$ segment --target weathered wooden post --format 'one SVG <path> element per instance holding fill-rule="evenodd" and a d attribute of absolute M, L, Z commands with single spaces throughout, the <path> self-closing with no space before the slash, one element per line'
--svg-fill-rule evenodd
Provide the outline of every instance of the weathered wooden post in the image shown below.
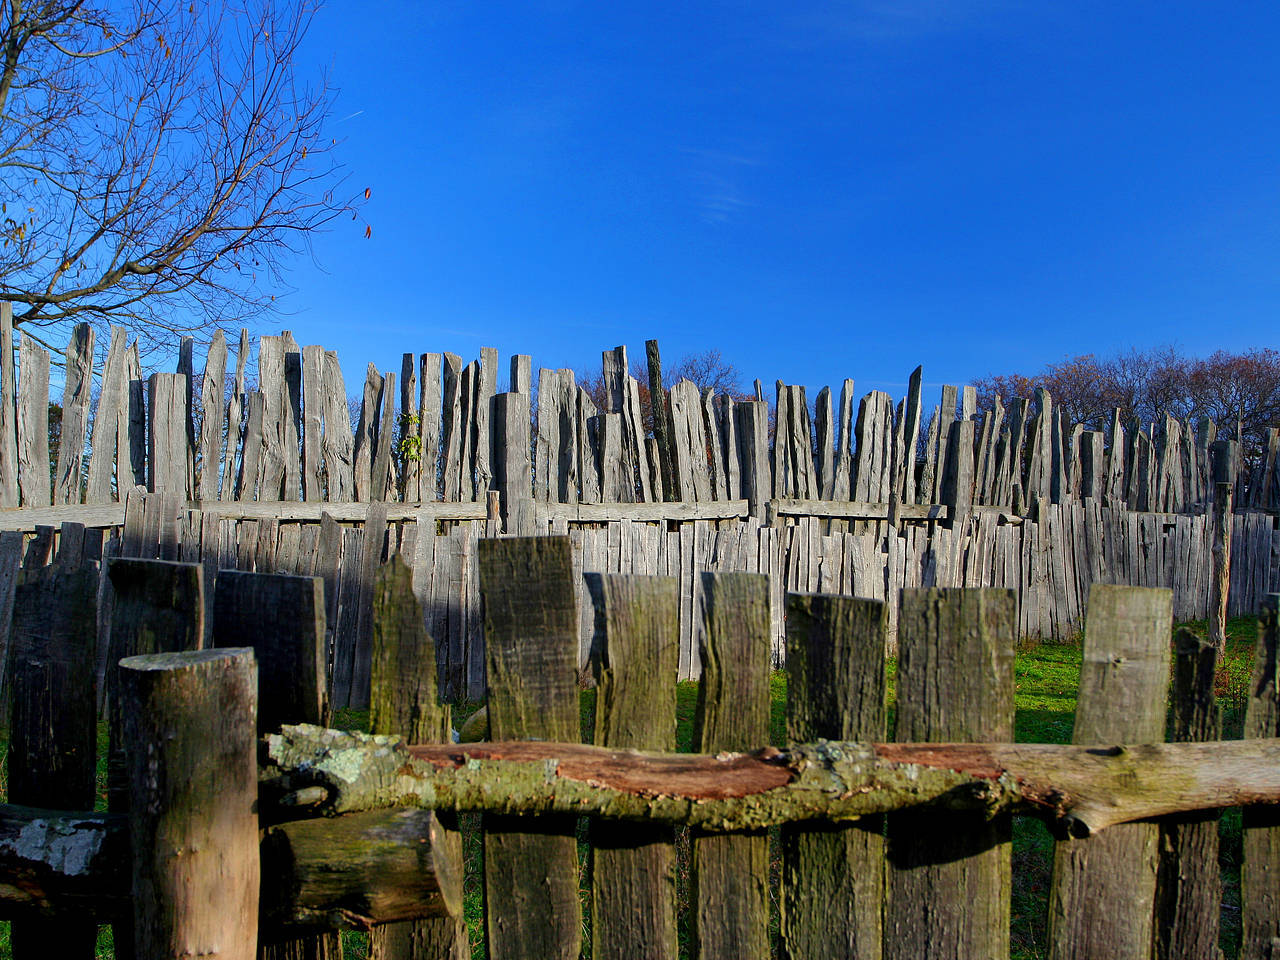
<path fill-rule="evenodd" d="M 229 648 L 173 654 L 157 654 L 126 658 L 119 667 L 128 781 L 133 797 L 130 814 L 133 873 L 135 953 L 143 958 L 195 956 L 231 960 L 256 960 L 260 876 L 257 810 L 256 669 L 251 648 Z"/>
<path fill-rule="evenodd" d="M 133 797 L 127 774 L 123 734 L 123 716 L 120 692 L 120 660 L 137 655 L 197 650 L 203 642 L 204 626 L 203 568 L 198 564 L 124 558 L 111 560 L 108 569 L 112 607 L 105 671 L 109 725 L 108 780 L 108 810 L 118 813 L 128 813 Z M 117 960 L 130 960 L 134 935 L 127 921 L 112 925 Z"/>
<path fill-rule="evenodd" d="M 578 619 L 572 577 L 570 542 L 567 537 L 539 537 L 479 541 L 480 586 L 484 600 L 485 650 L 490 730 L 494 740 L 538 738 L 569 743 L 580 739 L 576 674 Z M 573 959 L 579 955 L 581 924 L 578 896 L 578 865 L 574 817 L 548 815 L 535 822 L 515 816 L 486 816 L 484 842 L 485 906 L 489 956 L 495 960 L 531 957 Z"/>
<path fill-rule="evenodd" d="M 1160 868 L 1157 883 L 1156 960 L 1174 960 L 1185 957 L 1218 957 L 1221 888 L 1218 823 L 1222 811 L 1212 810 L 1163 820 L 1160 825 Z M 1176 633 L 1173 690 L 1173 738 L 1176 742 L 1213 741 L 1221 737 L 1219 712 L 1214 695 L 1216 648 L 1184 627 Z"/>
<path fill-rule="evenodd" d="M 1225 655 L 1226 645 L 1225 627 L 1227 615 L 1230 578 L 1233 495 L 1234 480 L 1232 468 L 1237 456 L 1237 442 L 1219 439 L 1210 445 L 1211 468 L 1214 486 L 1211 543 L 1212 568 L 1210 576 L 1210 600 L 1209 619 L 1210 637 L 1220 656 Z"/>
<path fill-rule="evenodd" d="M 8 799 L 11 803 L 68 809 L 90 809 L 94 806 L 96 754 L 96 705 L 94 665 L 98 568 L 94 565 L 64 572 L 57 567 L 43 568 L 17 587 L 13 629 L 10 737 L 8 756 Z M 69 960 L 94 957 L 97 929 L 96 922 L 35 919 L 12 922 L 11 939 L 14 960 L 55 956 Z"/>
<path fill-rule="evenodd" d="M 426 632 L 422 609 L 412 591 L 412 572 L 398 553 L 381 567 L 375 580 L 370 713 L 371 733 L 400 735 L 411 743 L 449 743 L 451 727 L 449 705 L 439 703 L 434 640 Z M 371 955 L 383 960 L 464 960 L 469 954 L 466 926 L 460 910 L 455 915 L 379 926 L 371 934 Z M 432 842 L 442 860 L 462 863 L 462 845 L 455 815 L 445 814 Z M 442 897 L 455 904 L 461 902 L 461 871 L 442 880 Z"/>
<path fill-rule="evenodd" d="M 250 647 L 254 650 L 260 689 L 257 729 L 260 735 L 278 731 L 283 723 L 328 724 L 330 709 L 326 680 L 326 624 L 323 582 L 322 578 L 256 573 L 226 570 L 219 573 L 214 590 L 212 641 L 216 648 Z M 301 953 L 315 960 L 335 960 L 342 955 L 337 933 L 327 932 L 289 942 L 263 944 L 260 960 L 290 960 Z"/>
<path fill-rule="evenodd" d="M 675 694 L 679 649 L 678 636 L 679 584 L 676 577 L 587 574 L 595 610 L 596 634 L 601 643 L 595 738 L 596 745 L 621 749 L 675 751 Z M 665 825 L 643 825 L 598 819 L 591 823 L 592 864 L 593 956 L 601 960 L 628 960 L 633 957 L 673 960 L 679 954 L 674 896 L 676 863 L 673 828 Z"/>
<path fill-rule="evenodd" d="M 1083 664 L 1073 738 L 1075 744 L 1153 743 L 1163 740 L 1169 679 L 1172 594 L 1170 590 L 1095 584 L 1090 589 Z M 1061 841 L 1056 845 L 1050 895 L 1049 956 L 1053 960 L 1100 956 L 1145 960 L 1151 952 L 1158 855 L 1159 827 L 1151 822 L 1116 825 L 1096 836 Z"/>
<path fill-rule="evenodd" d="M 787 739 L 790 744 L 819 739 L 883 741 L 886 727 L 885 678 L 886 613 L 883 601 L 794 593 L 787 597 Z M 781 914 L 783 957 L 792 960 L 844 957 L 854 960 L 880 960 L 885 891 L 883 816 L 866 817 L 851 825 L 789 824 L 782 828 L 782 865 Z"/>
<path fill-rule="evenodd" d="M 738 573 L 722 574 L 702 574 L 704 598 L 703 674 L 697 704 L 695 750 L 710 753 L 752 749 L 769 740 L 769 660 L 771 645 L 768 579 L 762 575 Z M 762 830 L 733 835 L 712 835 L 692 830 L 693 915 L 696 955 L 704 960 L 762 960 L 769 956 L 768 917 L 768 837 Z"/>
<path fill-rule="evenodd" d="M 907 960 L 981 957 L 997 960 L 1008 956 L 1011 873 L 1011 817 L 904 810 L 889 816 L 887 902 L 884 920 L 886 960 Z M 899 743 L 944 741 L 1009 741 L 1013 740 L 1013 649 L 1017 628 L 1017 601 L 1011 589 L 912 589 L 902 591 L 899 639 L 898 705 L 894 740 Z"/>

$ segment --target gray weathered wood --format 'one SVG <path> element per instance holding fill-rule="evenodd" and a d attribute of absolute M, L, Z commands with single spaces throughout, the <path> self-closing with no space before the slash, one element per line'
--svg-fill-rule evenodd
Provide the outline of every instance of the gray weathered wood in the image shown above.
<path fill-rule="evenodd" d="M 18 466 L 18 479 L 22 505 L 45 506 L 51 503 L 50 463 L 48 430 L 50 358 L 48 352 L 42 349 L 27 334 L 20 334 L 18 403 L 17 408 Z"/>
<path fill-rule="evenodd" d="M 372 500 L 371 491 L 374 485 L 373 464 L 380 411 L 380 403 L 383 382 L 374 363 L 369 363 L 367 367 L 360 415 L 355 435 L 353 455 L 354 491 L 356 501 Z"/>
<path fill-rule="evenodd" d="M 420 465 L 419 495 L 418 500 L 432 501 L 438 499 L 438 463 L 440 444 L 441 416 L 441 355 L 437 353 L 426 353 L 420 357 L 420 387 L 419 410 Z"/>
<path fill-rule="evenodd" d="M 354 460 L 353 447 L 354 439 L 341 369 L 336 353 L 327 350 L 324 357 L 325 420 L 322 447 L 328 483 L 328 501 L 345 502 L 355 499 Z"/>
<path fill-rule="evenodd" d="M 260 887 L 255 722 L 257 682 L 252 651 L 243 648 L 129 657 L 121 665 L 124 729 L 130 789 L 135 800 L 130 809 L 136 955 L 140 957 L 215 956 L 229 960 L 254 960 L 257 953 L 257 922 Z"/>
<path fill-rule="evenodd" d="M 885 608 L 881 601 L 837 597 L 793 594 L 787 597 L 788 743 L 817 740 L 883 740 L 886 725 Z M 782 831 L 781 927 L 784 958 L 788 960 L 837 957 L 876 960 L 881 956 L 883 902 L 885 897 L 883 818 L 873 816 L 851 826 L 817 825 L 786 825 Z"/>
<path fill-rule="evenodd" d="M 236 367 L 232 390 L 227 406 L 227 438 L 223 461 L 222 478 L 218 499 L 224 501 L 237 499 L 237 482 L 236 452 L 240 448 L 245 398 L 245 371 L 249 349 L 248 330 L 241 328 L 236 359 Z"/>
<path fill-rule="evenodd" d="M 327 397 L 325 387 L 325 353 L 322 347 L 317 345 L 303 346 L 301 356 L 302 424 L 302 457 L 301 462 L 303 499 L 310 503 L 325 500 L 322 481 L 323 463 L 323 421 L 326 415 Z"/>
<path fill-rule="evenodd" d="M 183 374 L 153 373 L 148 380 L 148 491 L 174 493 L 186 500 L 190 495 L 188 467 L 187 398 L 188 382 Z"/>
<path fill-rule="evenodd" d="M 201 384 L 201 408 L 202 412 L 199 445 L 200 472 L 196 492 L 200 499 L 214 501 L 218 499 L 220 487 L 220 468 L 222 464 L 222 440 L 224 424 L 224 397 L 227 351 L 225 336 L 219 329 L 215 333 L 209 348 Z"/>
<path fill-rule="evenodd" d="M 672 428 L 667 405 L 667 396 L 663 384 L 660 352 L 657 340 L 646 340 L 646 355 L 652 415 L 652 430 L 657 443 L 664 500 L 675 499 L 674 457 L 671 445 Z"/>
<path fill-rule="evenodd" d="M 396 488 L 394 459 L 396 411 L 395 396 L 395 374 L 389 371 L 382 379 L 379 392 L 381 412 L 380 423 L 375 442 L 369 499 L 384 502 Z"/>
<path fill-rule="evenodd" d="M 525 536 L 534 534 L 533 494 L 529 458 L 530 448 L 528 394 L 509 392 L 498 394 L 494 399 L 492 423 L 495 459 L 493 465 L 495 486 L 501 497 L 504 529 L 509 533 Z"/>
<path fill-rule="evenodd" d="M 1014 593 L 1006 590 L 915 589 L 902 592 L 898 640 L 897 717 L 894 738 L 899 743 L 957 740 L 1011 741 L 1013 731 L 1013 647 L 1017 632 L 1017 605 Z M 889 896 L 885 917 L 885 958 L 1001 958 L 1009 956 L 1010 856 L 1011 818 L 958 813 L 951 817 L 904 811 L 888 818 Z"/>
<path fill-rule="evenodd" d="M 494 739 L 537 738 L 564 741 L 580 739 L 576 674 L 577 622 L 568 537 L 543 537 L 481 541 L 479 555 L 480 588 L 484 599 L 485 649 L 490 730 Z M 484 853 L 485 906 L 489 956 L 495 960 L 532 957 L 572 959 L 578 957 L 581 932 L 578 897 L 578 870 L 574 818 L 546 817 L 537 822 L 496 816 L 485 818 Z"/>
<path fill-rule="evenodd" d="M 79 504 L 82 499 L 82 485 L 84 478 L 84 454 L 93 371 L 94 330 L 88 323 L 80 323 L 73 328 L 66 352 L 61 428 L 53 494 L 55 504 Z"/>
<path fill-rule="evenodd" d="M 699 689 L 695 727 L 695 749 L 704 752 L 744 750 L 769 741 L 769 680 L 770 628 L 768 580 L 758 574 L 702 574 L 704 632 L 701 651 L 703 676 Z M 768 837 L 761 831 L 732 836 L 692 833 L 692 898 L 695 957 L 756 960 L 769 957 L 768 916 Z"/>
<path fill-rule="evenodd" d="M 1073 738 L 1074 744 L 1107 744 L 1138 741 L 1153 742 L 1163 739 L 1170 664 L 1169 639 L 1172 620 L 1171 591 L 1095 584 L 1090 591 L 1084 658 Z M 1063 841 L 1056 845 L 1050 901 L 1049 945 L 1051 958 L 1072 958 L 1104 955 L 1117 958 L 1147 958 L 1153 941 L 1153 915 L 1158 859 L 1159 828 L 1154 824 L 1128 824 L 1084 841 Z"/>
<path fill-rule="evenodd" d="M 461 357 L 447 352 L 442 355 L 443 360 L 441 450 L 442 496 L 445 501 L 456 502 L 460 500 L 462 434 L 464 427 L 461 417 L 461 378 L 462 370 Z M 539 414 L 539 425 L 543 421 L 540 407 Z"/>
<path fill-rule="evenodd" d="M 599 676 L 594 743 L 606 748 L 675 751 L 675 696 L 678 661 L 678 620 L 679 586 L 675 578 L 587 574 L 595 611 L 595 626 L 599 647 Z M 593 957 L 626 959 L 636 957 L 675 959 L 678 953 L 675 894 L 676 861 L 673 829 L 667 826 L 644 826 L 596 819 L 591 826 L 592 857 Z"/>

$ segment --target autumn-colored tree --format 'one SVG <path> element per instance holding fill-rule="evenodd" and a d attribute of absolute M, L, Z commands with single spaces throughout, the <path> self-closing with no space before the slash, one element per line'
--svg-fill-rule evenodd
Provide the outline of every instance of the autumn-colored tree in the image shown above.
<path fill-rule="evenodd" d="M 323 128 L 332 98 L 322 79 L 297 76 L 294 59 L 314 13 L 313 0 L 220 0 L 211 4 L 172 0 L 123 0 L 95 5 L 84 0 L 12 0 L 0 10 L 0 170 L 0 299 L 14 303 L 14 324 L 49 347 L 61 347 L 74 323 L 124 324 L 149 345 L 172 346 L 174 334 L 210 335 L 216 326 L 230 327 L 270 307 L 287 253 L 306 245 L 309 233 L 356 203 L 334 195 L 340 181 Z"/>
<path fill-rule="evenodd" d="M 1068 426 L 1081 424 L 1091 429 L 1104 429 L 1117 408 L 1124 420 L 1148 424 L 1159 422 L 1166 412 L 1177 418 L 1194 421 L 1207 417 L 1233 436 L 1239 428 L 1247 456 L 1255 456 L 1264 443 L 1267 429 L 1280 425 L 1280 350 L 1256 348 L 1237 354 L 1221 350 L 1205 358 L 1189 358 L 1171 346 L 1143 351 L 1132 350 L 1104 360 L 1087 353 L 1047 365 L 1040 373 L 991 375 L 976 381 L 980 405 L 989 406 L 997 395 L 1006 403 L 1017 397 L 1031 397 L 1037 387 L 1044 387 L 1064 413 Z"/>

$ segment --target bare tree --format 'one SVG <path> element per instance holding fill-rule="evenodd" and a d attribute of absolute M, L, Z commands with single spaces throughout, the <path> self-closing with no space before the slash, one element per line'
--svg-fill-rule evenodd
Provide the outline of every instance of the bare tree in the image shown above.
<path fill-rule="evenodd" d="M 224 0 L 212 4 L 187 0 L 125 0 L 92 7 L 86 0 L 10 0 L 0 12 L 0 298 L 15 303 L 15 324 L 48 346 L 62 345 L 73 322 L 123 323 L 140 336 L 143 348 L 172 344 L 174 333 L 208 337 L 216 327 L 230 328 L 271 308 L 287 256 L 306 247 L 309 233 L 355 205 L 334 195 L 342 183 L 322 129 L 332 98 L 322 77 L 309 85 L 295 74 L 295 55 L 315 12 L 310 0 Z"/>

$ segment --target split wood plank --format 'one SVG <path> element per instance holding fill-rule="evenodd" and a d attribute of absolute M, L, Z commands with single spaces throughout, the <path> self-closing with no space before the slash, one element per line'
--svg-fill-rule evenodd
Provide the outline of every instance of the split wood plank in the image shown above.
<path fill-rule="evenodd" d="M 441 353 L 423 353 L 420 359 L 419 388 L 419 419 L 418 432 L 420 447 L 419 495 L 413 499 L 431 501 L 437 500 L 439 496 L 438 477 L 438 462 L 440 451 L 441 419 Z"/>
<path fill-rule="evenodd" d="M 218 496 L 220 501 L 231 501 L 238 498 L 238 480 L 241 473 L 237 467 L 236 452 L 241 446 L 242 441 L 247 444 L 248 436 L 242 436 L 242 427 L 245 410 L 245 372 L 249 348 L 248 330 L 243 328 L 240 333 L 232 391 L 227 404 L 227 427 L 226 444 L 223 459 L 222 478 Z"/>
<path fill-rule="evenodd" d="M 186 401 L 188 382 L 184 374 L 153 373 L 148 380 L 148 491 L 175 493 L 186 499 L 189 495 L 187 460 L 188 456 L 187 412 Z"/>
<path fill-rule="evenodd" d="M 18 478 L 22 505 L 47 507 L 51 502 L 50 461 L 48 426 L 50 355 L 25 333 L 20 335 L 19 370 L 20 375 L 17 404 Z"/>
<path fill-rule="evenodd" d="M 61 428 L 53 494 L 55 504 L 79 504 L 82 499 L 82 483 L 84 479 L 84 454 L 93 371 L 94 330 L 88 323 L 81 323 L 73 327 L 65 355 L 64 386 L 61 413 Z"/>
<path fill-rule="evenodd" d="M 379 419 L 383 381 L 374 364 L 370 362 L 367 367 L 360 414 L 354 442 L 353 462 L 355 499 L 359 501 L 372 501 L 371 491 L 374 485 L 373 464 Z"/>
<path fill-rule="evenodd" d="M 223 399 L 225 384 L 227 349 L 224 333 L 220 330 L 216 330 L 207 354 L 204 372 L 201 382 L 201 423 L 199 445 L 200 474 L 196 492 L 200 500 L 214 501 L 218 499 L 220 486 L 221 447 L 224 425 L 224 412 Z M 235 439 L 228 441 L 234 446 Z"/>
<path fill-rule="evenodd" d="M 336 352 L 326 351 L 324 357 L 323 375 L 324 379 L 324 430 L 322 444 L 323 456 L 328 483 L 327 500 L 334 502 L 346 502 L 355 498 L 354 455 L 354 440 L 343 377 Z"/>
<path fill-rule="evenodd" d="M 318 502 L 324 500 L 324 492 L 321 478 L 323 469 L 323 425 L 327 402 L 325 386 L 325 353 L 322 346 L 309 345 L 302 348 L 301 357 L 302 445 L 301 471 L 302 475 L 302 498 L 308 502 Z"/>
<path fill-rule="evenodd" d="M 565 536 L 480 541 L 479 577 L 484 603 L 485 656 L 491 738 L 499 740 L 538 738 L 566 742 L 580 739 L 576 678 L 577 628 L 570 542 Z M 578 870 L 574 817 L 543 817 L 534 823 L 518 817 L 485 816 L 484 883 L 489 956 L 494 960 L 533 957 L 572 959 L 578 957 L 581 934 L 578 897 Z"/>

